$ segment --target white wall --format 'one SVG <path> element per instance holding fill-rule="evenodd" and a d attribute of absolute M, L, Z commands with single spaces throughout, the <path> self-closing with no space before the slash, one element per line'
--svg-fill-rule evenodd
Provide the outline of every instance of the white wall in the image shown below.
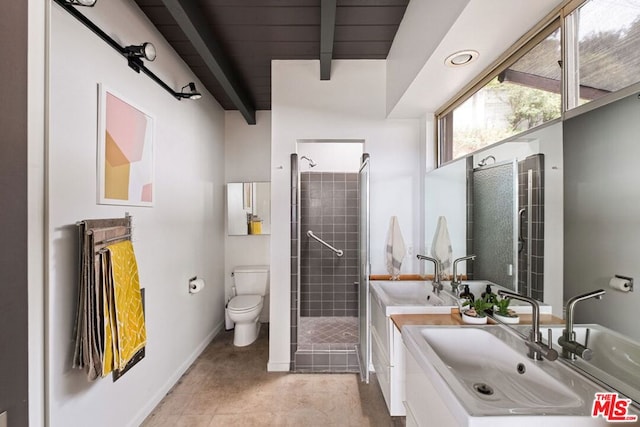
<path fill-rule="evenodd" d="M 303 159 L 299 161 L 299 172 L 359 172 L 361 164 L 361 159 L 363 152 L 364 141 L 353 141 L 331 142 L 327 141 L 317 142 L 298 141 L 297 150 L 299 160 L 303 156 L 310 158 L 317 164 L 311 168 L 309 162 Z"/>
<path fill-rule="evenodd" d="M 402 21 L 394 40 L 387 58 L 387 78 L 386 111 L 390 113 L 420 72 L 470 0 L 450 0 L 446 2 L 416 1 L 409 2 Z M 425 91 L 423 95 L 429 93 Z"/>
<path fill-rule="evenodd" d="M 28 233 L 29 237 L 28 246 L 28 269 L 29 353 L 29 416 L 30 426 L 45 426 L 44 415 L 45 360 L 44 355 L 44 264 L 44 217 L 45 145 L 45 125 L 46 31 L 47 11 L 50 3 L 37 0 L 29 0 L 28 11 L 29 15 L 28 28 L 28 109 Z"/>
<path fill-rule="evenodd" d="M 420 123 L 419 119 L 403 120 L 387 120 L 385 99 L 386 87 L 386 61 L 371 60 L 349 61 L 336 60 L 332 65 L 332 78 L 328 81 L 319 80 L 319 61 L 272 61 L 272 214 L 273 222 L 271 242 L 271 315 L 269 370 L 289 370 L 290 280 L 290 155 L 296 151 L 296 143 L 300 140 L 364 140 L 364 151 L 371 154 L 371 255 L 372 273 L 385 273 L 384 248 L 390 215 L 398 216 L 406 244 L 420 241 L 420 206 L 422 202 L 420 164 Z M 403 265 L 403 272 L 415 272 L 419 267 L 414 257 L 408 257 Z"/>
<path fill-rule="evenodd" d="M 50 80 L 49 129 L 46 196 L 48 200 L 47 234 L 47 336 L 48 418 L 52 427 L 94 426 L 137 426 L 159 401 L 223 325 L 224 284 L 224 219 L 224 112 L 207 92 L 198 102 L 178 101 L 146 76 L 132 71 L 120 55 L 54 3 L 51 7 Z M 88 384 L 84 372 L 72 368 L 74 314 L 76 309 L 78 263 L 76 221 L 88 218 L 122 217 L 127 211 L 133 215 L 133 237 L 141 284 L 146 289 L 147 357 L 114 384 L 110 377 Z M 98 83 L 103 83 L 154 117 L 155 127 L 155 206 L 150 208 L 96 205 L 96 158 Z M 95 8 L 83 8 L 82 12 L 123 45 L 149 41 L 155 44 L 159 58 L 148 66 L 172 87 L 178 88 L 193 80 L 203 88 L 131 0 L 99 1 Z M 197 295 L 188 294 L 188 278 L 195 275 L 205 279 L 207 287 Z"/>
<path fill-rule="evenodd" d="M 266 182 L 271 180 L 271 111 L 257 111 L 256 116 L 256 125 L 248 125 L 242 116 L 238 111 L 225 111 L 225 182 Z M 270 259 L 270 246 L 271 236 L 264 235 L 228 236 L 225 228 L 225 286 L 227 298 L 231 295 L 231 288 L 233 281 L 231 274 L 235 266 L 244 265 L 269 265 Z M 268 321 L 269 306 L 267 297 L 260 321 Z"/>

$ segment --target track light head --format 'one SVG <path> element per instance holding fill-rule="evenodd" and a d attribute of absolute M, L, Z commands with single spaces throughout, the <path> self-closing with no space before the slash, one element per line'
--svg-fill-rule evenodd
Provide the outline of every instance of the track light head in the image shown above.
<path fill-rule="evenodd" d="M 131 57 L 143 58 L 151 61 L 155 60 L 156 56 L 156 51 L 155 47 L 152 43 L 146 42 L 141 45 L 135 45 L 127 46 L 124 48 L 126 56 Z"/>
<path fill-rule="evenodd" d="M 80 6 L 92 7 L 96 4 L 97 0 L 65 0 L 66 3 L 71 5 Z"/>
<path fill-rule="evenodd" d="M 177 94 L 178 99 L 187 99 L 196 100 L 201 98 L 203 96 L 198 92 L 197 92 L 195 82 L 191 82 L 186 85 L 182 87 L 181 92 Z M 189 91 L 190 92 L 185 92 L 185 91 L 188 87 Z"/>

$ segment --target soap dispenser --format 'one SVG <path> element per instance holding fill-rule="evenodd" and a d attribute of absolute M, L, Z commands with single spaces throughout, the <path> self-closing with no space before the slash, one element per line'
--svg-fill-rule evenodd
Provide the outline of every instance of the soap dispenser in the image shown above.
<path fill-rule="evenodd" d="M 497 302 L 497 296 L 496 294 L 492 292 L 491 284 L 487 284 L 486 287 L 485 291 L 481 294 L 481 298 L 485 301 L 494 304 Z"/>
<path fill-rule="evenodd" d="M 464 285 L 463 286 L 463 290 L 460 294 L 460 298 L 462 299 L 466 299 L 472 302 L 474 301 L 475 297 L 470 291 L 469 286 L 470 285 L 466 284 Z"/>

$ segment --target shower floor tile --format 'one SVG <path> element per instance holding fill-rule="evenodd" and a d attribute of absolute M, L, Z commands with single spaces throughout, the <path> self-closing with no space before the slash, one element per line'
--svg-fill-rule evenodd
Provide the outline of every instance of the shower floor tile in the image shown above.
<path fill-rule="evenodd" d="M 359 326 L 358 317 L 301 317 L 298 327 L 298 346 L 309 346 L 313 345 L 316 350 L 316 344 L 356 344 L 359 340 L 358 330 Z"/>

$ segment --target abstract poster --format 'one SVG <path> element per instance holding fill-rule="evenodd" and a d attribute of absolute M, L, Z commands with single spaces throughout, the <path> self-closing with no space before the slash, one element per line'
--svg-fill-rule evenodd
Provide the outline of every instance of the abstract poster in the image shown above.
<path fill-rule="evenodd" d="M 98 204 L 108 204 L 138 206 L 153 206 L 154 189 L 153 184 L 154 175 L 153 152 L 153 119 L 149 115 L 125 101 L 110 90 L 100 87 L 100 119 L 98 155 Z"/>

